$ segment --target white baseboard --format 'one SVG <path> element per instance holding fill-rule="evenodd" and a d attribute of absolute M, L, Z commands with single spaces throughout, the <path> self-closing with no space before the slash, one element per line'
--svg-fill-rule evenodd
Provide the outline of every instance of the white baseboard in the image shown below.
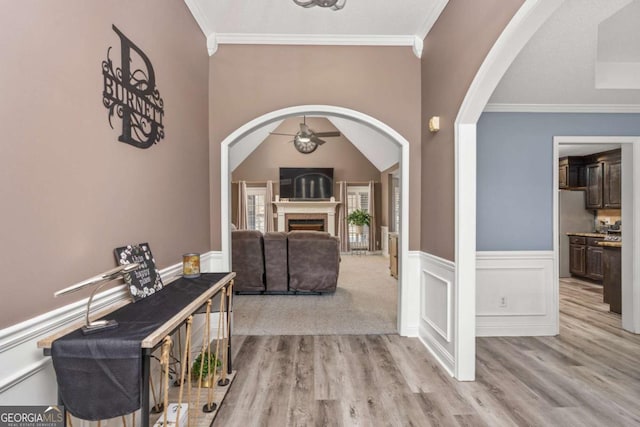
<path fill-rule="evenodd" d="M 502 252 L 477 252 L 476 335 L 484 337 L 499 336 L 541 336 L 556 335 L 559 329 L 557 300 L 558 290 L 558 281 L 554 274 L 553 251 L 506 251 Z"/>
<path fill-rule="evenodd" d="M 55 332 L 81 320 L 84 316 L 87 298 L 59 308 L 7 328 L 0 330 L 0 403 L 16 405 L 41 405 L 57 403 L 57 386 L 50 358 L 43 356 L 42 350 L 37 348 L 37 342 Z M 129 294 L 126 286 L 122 285 L 94 295 L 91 309 L 96 311 L 128 298 Z M 201 255 L 201 268 L 203 272 L 222 272 L 222 252 L 209 252 Z M 182 261 L 159 271 L 164 282 L 169 282 L 182 272 Z M 217 317 L 212 316 L 211 323 L 217 327 Z"/>
<path fill-rule="evenodd" d="M 425 330 L 420 330 L 418 338 L 432 355 L 447 372 L 452 377 L 454 377 L 455 367 L 455 361 L 451 353 L 436 340 L 434 339 L 432 334 Z"/>

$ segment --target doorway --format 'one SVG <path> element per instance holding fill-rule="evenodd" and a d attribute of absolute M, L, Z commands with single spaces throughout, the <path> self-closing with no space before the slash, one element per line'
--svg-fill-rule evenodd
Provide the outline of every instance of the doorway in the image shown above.
<path fill-rule="evenodd" d="M 575 147 L 577 154 L 597 153 L 621 147 L 621 199 L 620 220 L 624 227 L 624 243 L 621 248 L 620 279 L 622 328 L 628 331 L 636 333 L 640 331 L 638 321 L 640 314 L 640 306 L 637 295 L 640 285 L 636 277 L 637 267 L 633 255 L 638 245 L 638 237 L 633 230 L 637 228 L 638 202 L 638 179 L 634 174 L 634 167 L 637 163 L 638 149 L 636 143 L 640 142 L 637 137 L 554 137 L 554 177 L 553 184 L 555 189 L 559 188 L 560 177 L 559 168 L 559 160 L 561 153 L 568 154 L 567 148 Z M 554 221 L 553 237 L 554 241 L 554 272 L 558 285 L 556 289 L 556 298 L 559 308 L 560 294 L 560 277 L 561 273 L 560 252 L 566 249 L 560 247 L 561 232 L 560 227 L 560 191 L 554 191 L 553 209 Z M 584 251 L 588 250 L 589 244 L 600 246 L 598 234 L 591 236 L 574 236 L 575 243 L 572 247 L 574 259 L 580 256 L 582 237 L 585 244 Z M 595 215 L 592 231 L 609 231 L 611 226 L 616 229 L 616 224 L 606 224 L 612 222 L 606 215 L 616 211 L 609 211 L 602 217 Z M 585 259 L 585 275 L 592 279 L 598 279 L 598 271 L 592 268 L 587 271 L 587 260 Z M 580 273 L 580 265 L 574 261 L 574 269 Z M 591 262 L 597 261 L 597 257 L 592 257 Z M 598 252 L 592 248 L 594 255 Z"/>
<path fill-rule="evenodd" d="M 409 160 L 409 142 L 391 127 L 372 117 L 357 111 L 341 107 L 317 105 L 303 105 L 283 109 L 271 112 L 257 118 L 240 127 L 226 138 L 221 144 L 221 202 L 222 266 L 231 269 L 230 255 L 231 251 L 231 196 L 230 192 L 231 174 L 229 163 L 229 149 L 236 144 L 242 144 L 243 139 L 258 129 L 280 120 L 293 116 L 316 115 L 347 119 L 365 126 L 377 132 L 397 144 L 401 148 L 400 171 L 400 179 L 402 191 L 400 215 L 401 219 L 399 234 L 400 255 L 398 285 L 397 328 L 398 333 L 405 336 L 410 334 L 410 327 L 409 320 L 413 314 L 414 309 L 410 295 L 415 294 L 419 288 L 419 283 L 409 283 L 406 263 L 408 252 L 409 220 L 408 216 Z"/>

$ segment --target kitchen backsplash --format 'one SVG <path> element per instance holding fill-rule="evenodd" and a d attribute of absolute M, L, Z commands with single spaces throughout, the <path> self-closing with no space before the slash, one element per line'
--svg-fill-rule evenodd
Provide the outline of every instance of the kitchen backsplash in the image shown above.
<path fill-rule="evenodd" d="M 606 210 L 597 210 L 596 221 L 604 221 L 610 224 L 615 224 L 615 222 L 621 220 L 621 211 L 618 209 L 612 209 Z"/>

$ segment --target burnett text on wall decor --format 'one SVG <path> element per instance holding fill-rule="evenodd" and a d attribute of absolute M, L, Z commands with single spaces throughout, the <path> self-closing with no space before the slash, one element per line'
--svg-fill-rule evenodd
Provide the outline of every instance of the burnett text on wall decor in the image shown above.
<path fill-rule="evenodd" d="M 142 50 L 123 34 L 114 24 L 113 29 L 120 38 L 121 46 L 121 66 L 115 68 L 109 55 L 112 47 L 108 48 L 106 60 L 102 62 L 102 72 L 104 81 L 103 98 L 103 104 L 109 111 L 109 124 L 113 127 L 112 119 L 115 113 L 122 121 L 122 132 L 117 140 L 141 148 L 148 148 L 165 136 L 163 123 L 164 109 L 164 103 L 156 86 L 154 69 L 149 59 Z"/>

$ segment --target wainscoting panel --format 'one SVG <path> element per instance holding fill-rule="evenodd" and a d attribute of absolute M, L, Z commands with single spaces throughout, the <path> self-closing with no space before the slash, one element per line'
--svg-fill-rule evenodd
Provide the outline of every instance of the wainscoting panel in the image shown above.
<path fill-rule="evenodd" d="M 221 251 L 211 251 L 201 256 L 201 272 L 225 272 L 230 270 L 223 265 L 223 257 Z"/>
<path fill-rule="evenodd" d="M 424 268 L 422 272 L 423 276 L 421 291 L 421 321 L 432 327 L 445 341 L 450 342 L 451 324 L 451 299 L 452 285 L 451 281 L 428 271 Z"/>
<path fill-rule="evenodd" d="M 527 336 L 556 335 L 558 331 L 558 308 L 557 304 L 558 280 L 554 274 L 553 251 L 514 251 L 510 252 L 477 252 L 476 328 L 477 336 Z"/>
<path fill-rule="evenodd" d="M 37 348 L 37 342 L 59 330 L 82 320 L 84 315 L 87 299 L 83 299 L 4 329 L 0 331 L 0 403 L 7 405 L 43 405 L 57 403 L 57 385 L 50 357 L 43 356 L 42 350 Z M 122 285 L 97 294 L 92 303 L 92 310 L 99 310 L 129 297 L 126 287 Z M 201 271 L 218 272 L 222 271 L 222 254 L 218 252 L 209 252 L 201 255 Z M 182 272 L 182 261 L 159 271 L 165 284 L 169 282 Z M 197 316 L 194 325 L 193 342 L 201 345 L 204 322 L 203 316 Z M 217 327 L 217 316 L 212 315 L 211 326 Z"/>
<path fill-rule="evenodd" d="M 421 256 L 419 337 L 426 346 L 452 376 L 455 370 L 455 264 L 450 261 L 422 252 Z"/>

